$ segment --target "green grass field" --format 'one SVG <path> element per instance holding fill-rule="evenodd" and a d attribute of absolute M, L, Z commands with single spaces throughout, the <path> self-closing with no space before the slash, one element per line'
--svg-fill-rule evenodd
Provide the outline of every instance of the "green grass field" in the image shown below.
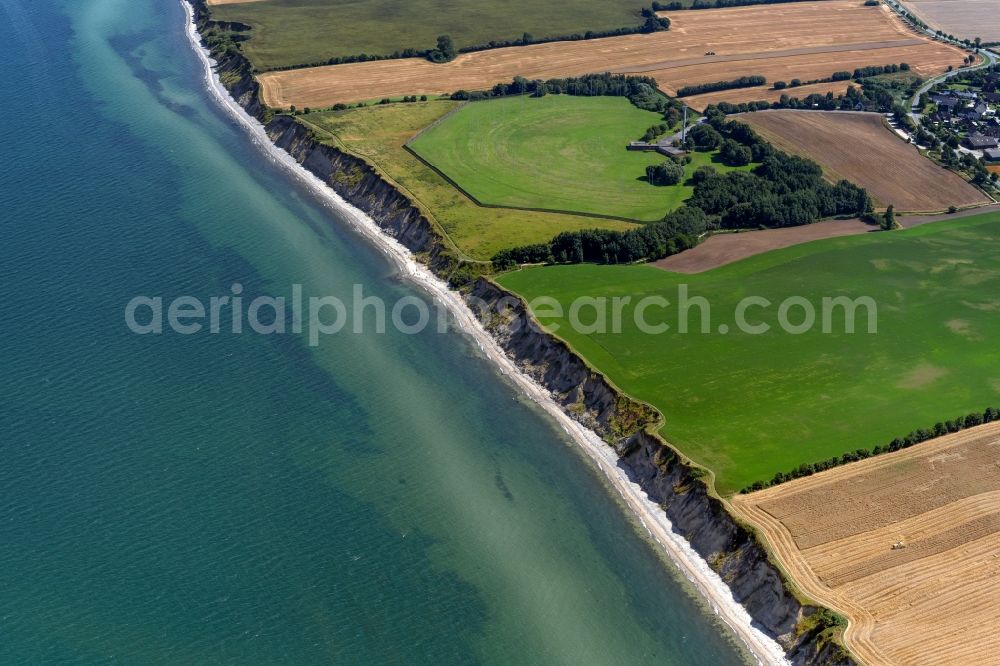
<path fill-rule="evenodd" d="M 646 166 L 661 163 L 667 158 L 654 153 L 629 152 L 624 148 L 629 141 L 640 139 L 649 126 L 662 122 L 661 115 L 642 110 L 620 97 L 576 97 L 550 94 L 543 98 L 515 97 L 471 103 L 413 141 L 410 147 L 481 203 L 500 206 L 568 211 L 618 217 L 646 222 L 659 220 L 693 194 L 693 188 L 686 185 L 653 187 L 644 180 Z M 688 177 L 699 166 L 712 163 L 714 155 L 699 153 L 687 168 Z M 714 167 L 728 171 L 720 162 Z"/>
<path fill-rule="evenodd" d="M 542 319 L 545 324 L 560 323 L 558 334 L 627 393 L 653 404 L 665 415 L 664 436 L 687 455 L 717 472 L 717 489 L 725 495 L 781 471 L 861 448 L 870 448 L 922 427 L 1000 403 L 1000 280 L 1000 215 L 995 213 L 889 233 L 875 233 L 817 242 L 770 253 L 699 275 L 681 276 L 647 266 L 564 266 L 528 269 L 502 276 L 500 283 L 529 299 L 550 295 L 564 305 L 581 296 L 631 296 L 634 302 L 646 295 L 662 295 L 676 305 L 679 285 L 688 284 L 691 296 L 704 296 L 712 305 L 712 333 L 676 333 L 677 308 L 651 308 L 648 320 L 671 323 L 671 331 L 661 335 L 641 334 L 634 323 L 631 306 L 626 307 L 622 334 L 587 334 L 571 331 L 564 320 Z M 776 329 L 778 303 L 791 296 L 804 296 L 820 314 L 822 297 L 872 297 L 878 305 L 878 333 L 844 334 L 843 317 L 833 317 L 833 334 L 813 331 L 796 336 Z M 765 296 L 773 307 L 750 309 L 748 320 L 771 323 L 775 327 L 764 336 L 735 332 L 735 304 L 746 296 Z M 694 331 L 701 331 L 698 309 L 688 318 Z M 728 335 L 717 332 L 720 323 L 732 327 Z M 794 309 L 791 321 L 801 322 L 801 310 Z M 859 329 L 865 332 L 867 319 L 861 318 Z"/>
<path fill-rule="evenodd" d="M 323 61 L 335 57 L 362 54 L 386 55 L 408 48 L 420 50 L 433 48 L 439 35 L 450 34 L 457 47 L 485 44 L 493 40 L 519 39 L 526 31 L 537 38 L 635 26 L 641 22 L 639 12 L 647 4 L 637 0 L 578 0 L 572 4 L 519 0 L 492 2 L 469 0 L 262 0 L 264 1 L 211 6 L 212 16 L 220 20 L 239 21 L 253 26 L 252 37 L 245 45 L 245 51 L 256 66 L 262 69 Z"/>
<path fill-rule="evenodd" d="M 502 248 L 548 241 L 559 232 L 589 228 L 627 229 L 635 225 L 626 222 L 581 216 L 478 206 L 404 148 L 404 144 L 420 131 L 457 107 L 459 103 L 448 101 L 433 101 L 422 103 L 380 105 L 339 112 L 311 113 L 298 119 L 316 131 L 321 140 L 361 156 L 411 197 L 448 237 L 463 254 L 474 259 L 487 260 Z"/>

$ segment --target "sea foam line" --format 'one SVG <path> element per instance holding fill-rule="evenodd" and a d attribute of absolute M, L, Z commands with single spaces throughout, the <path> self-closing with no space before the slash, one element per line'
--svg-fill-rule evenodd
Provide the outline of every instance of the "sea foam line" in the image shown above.
<path fill-rule="evenodd" d="M 249 115 L 229 94 L 220 81 L 209 53 L 202 45 L 194 20 L 193 6 L 185 0 L 180 0 L 187 17 L 187 35 L 191 45 L 201 60 L 205 83 L 212 96 L 247 133 L 253 142 L 269 160 L 283 168 L 311 189 L 327 207 L 334 211 L 387 256 L 404 278 L 427 293 L 448 310 L 462 331 L 474 339 L 482 353 L 527 396 L 547 412 L 562 428 L 604 475 L 652 538 L 707 601 L 718 617 L 728 626 L 760 664 L 789 665 L 783 649 L 775 640 L 753 626 L 752 618 L 744 607 L 735 600 L 730 589 L 720 577 L 683 537 L 673 531 L 671 522 L 660 507 L 618 467 L 616 454 L 598 435 L 568 416 L 543 387 L 522 371 L 482 326 L 476 316 L 456 292 L 415 259 L 410 251 L 386 233 L 366 214 L 347 202 L 321 180 L 302 166 L 289 154 L 272 143 L 261 123 Z"/>

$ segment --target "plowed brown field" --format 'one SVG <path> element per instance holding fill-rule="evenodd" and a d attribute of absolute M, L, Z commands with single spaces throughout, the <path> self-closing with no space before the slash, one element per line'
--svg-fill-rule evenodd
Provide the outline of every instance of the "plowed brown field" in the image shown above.
<path fill-rule="evenodd" d="M 753 113 L 740 116 L 741 120 L 751 125 L 769 141 L 785 151 L 809 157 L 822 165 L 831 179 L 845 178 L 864 187 L 883 205 L 893 204 L 898 211 L 922 212 L 946 210 L 951 204 L 959 208 L 988 202 L 985 195 L 954 173 L 936 165 L 884 126 L 882 115 L 871 113 L 797 111 L 782 110 Z"/>
<path fill-rule="evenodd" d="M 266 102 L 273 107 L 304 106 L 314 107 L 413 94 L 445 94 L 459 89 L 482 90 L 517 76 L 546 79 L 598 72 L 641 73 L 653 77 L 668 94 L 684 85 L 732 79 L 742 75 L 761 74 L 772 80 L 797 78 L 808 80 L 830 76 L 835 71 L 870 65 L 908 62 L 916 73 L 930 76 L 962 63 L 964 51 L 922 37 L 903 25 L 888 8 L 866 7 L 855 0 L 826 0 L 822 1 L 668 13 L 673 25 L 668 32 L 584 41 L 553 43 L 464 54 L 448 64 L 434 64 L 419 58 L 358 63 L 267 73 L 260 76 Z M 737 90 L 734 99 L 744 99 Z"/>
<path fill-rule="evenodd" d="M 806 594 L 846 615 L 850 621 L 844 640 L 867 665 L 995 664 L 1000 654 L 1000 637 L 996 619 L 1000 614 L 1000 423 L 993 423 L 899 451 L 733 499 L 734 509 L 762 530 L 782 565 Z"/>

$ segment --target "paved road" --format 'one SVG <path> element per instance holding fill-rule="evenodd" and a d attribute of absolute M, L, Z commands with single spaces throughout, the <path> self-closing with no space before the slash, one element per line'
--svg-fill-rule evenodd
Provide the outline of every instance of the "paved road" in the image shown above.
<path fill-rule="evenodd" d="M 955 76 L 996 64 L 1000 61 L 1000 55 L 986 48 L 980 48 L 979 52 L 984 56 L 984 62 L 976 67 L 959 69 L 951 71 L 929 80 L 916 92 L 911 102 L 910 118 L 919 126 L 923 115 L 919 112 L 922 108 L 922 99 L 932 87 Z M 904 18 L 908 25 L 923 32 L 929 36 L 944 42 L 960 47 L 964 49 L 968 47 L 959 41 L 940 36 L 931 28 L 918 28 Z M 905 12 L 909 13 L 894 0 L 886 0 L 886 5 L 901 15 Z"/>

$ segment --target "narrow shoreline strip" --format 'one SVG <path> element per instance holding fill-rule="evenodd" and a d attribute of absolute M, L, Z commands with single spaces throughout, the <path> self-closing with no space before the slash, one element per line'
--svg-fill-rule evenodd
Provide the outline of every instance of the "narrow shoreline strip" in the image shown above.
<path fill-rule="evenodd" d="M 187 17 L 186 32 L 191 46 L 202 62 L 205 84 L 213 97 L 247 133 L 263 155 L 298 179 L 324 201 L 327 207 L 348 220 L 352 227 L 382 252 L 396 267 L 402 277 L 432 297 L 449 311 L 462 331 L 474 340 L 483 354 L 500 372 L 558 423 L 619 494 L 639 522 L 668 557 L 701 594 L 716 614 L 731 630 L 760 664 L 789 664 L 779 643 L 755 627 L 747 610 L 735 600 L 730 589 L 717 573 L 700 557 L 683 537 L 675 533 L 665 513 L 618 467 L 616 454 L 599 436 L 568 416 L 545 389 L 521 371 L 483 327 L 461 297 L 414 258 L 409 250 L 383 232 L 371 218 L 342 199 L 337 193 L 271 142 L 262 125 L 235 102 L 220 82 L 208 53 L 201 44 L 192 7 L 186 0 L 180 0 Z"/>

